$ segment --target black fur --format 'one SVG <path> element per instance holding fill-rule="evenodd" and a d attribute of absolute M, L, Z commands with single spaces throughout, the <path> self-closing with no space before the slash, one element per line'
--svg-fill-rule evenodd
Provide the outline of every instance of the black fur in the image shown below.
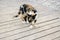
<path fill-rule="evenodd" d="M 28 22 L 31 23 L 32 21 L 36 22 L 36 20 L 35 19 L 37 14 L 33 15 L 33 16 L 28 14 Z M 31 19 L 30 20 L 30 18 L 31 18 Z"/>
<path fill-rule="evenodd" d="M 35 10 L 31 10 L 35 13 L 38 11 L 34 9 Z"/>

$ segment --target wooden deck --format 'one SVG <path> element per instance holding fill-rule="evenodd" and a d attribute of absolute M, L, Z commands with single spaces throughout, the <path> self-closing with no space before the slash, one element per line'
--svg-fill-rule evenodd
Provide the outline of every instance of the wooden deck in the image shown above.
<path fill-rule="evenodd" d="M 56 1 L 56 0 L 54 2 L 51 0 L 50 1 L 48 0 L 49 1 L 36 0 L 35 1 L 31 0 L 23 0 L 25 1 L 21 0 L 0 0 L 0 40 L 60 40 L 60 11 L 59 7 L 60 9 L 59 5 L 60 6 L 58 3 L 59 3 L 59 0 Z M 13 18 L 14 15 L 16 15 L 19 9 L 20 5 L 24 4 L 25 3 L 31 4 L 38 10 L 37 14 L 38 14 L 37 18 L 37 22 L 35 26 L 36 26 L 36 28 L 32 28 L 32 30 L 29 26 L 31 25 L 23 23 L 22 22 L 19 18 Z M 55 2 L 57 4 L 52 4 Z M 58 4 L 59 6 L 57 6 Z M 47 5 L 47 3 L 48 3 L 48 4 Z M 49 3 L 50 3 L 50 4 L 49 5 Z"/>

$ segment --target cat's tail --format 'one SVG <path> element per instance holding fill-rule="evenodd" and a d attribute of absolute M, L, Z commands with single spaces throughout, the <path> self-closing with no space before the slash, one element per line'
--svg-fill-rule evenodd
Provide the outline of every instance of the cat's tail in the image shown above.
<path fill-rule="evenodd" d="M 20 14 L 20 12 L 17 13 L 19 14 L 14 16 L 14 17 L 18 17 Z"/>
<path fill-rule="evenodd" d="M 20 15 L 16 15 L 13 17 L 18 17 Z"/>

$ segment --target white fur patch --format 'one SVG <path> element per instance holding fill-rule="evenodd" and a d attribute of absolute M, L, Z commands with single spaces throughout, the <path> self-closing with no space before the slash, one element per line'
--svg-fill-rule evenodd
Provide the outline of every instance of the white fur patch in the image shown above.
<path fill-rule="evenodd" d="M 31 11 L 27 14 L 31 15 L 35 15 L 35 13 Z"/>

